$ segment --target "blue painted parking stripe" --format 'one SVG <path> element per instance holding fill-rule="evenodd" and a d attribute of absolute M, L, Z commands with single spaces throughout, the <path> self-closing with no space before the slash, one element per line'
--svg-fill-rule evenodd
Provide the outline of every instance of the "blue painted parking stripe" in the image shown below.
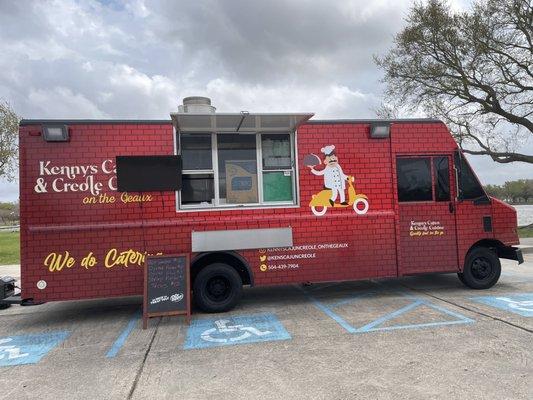
<path fill-rule="evenodd" d="M 417 307 L 422 304 L 422 301 L 418 300 L 403 307 L 393 312 L 387 314 L 357 329 L 358 332 L 363 332 L 368 331 L 377 326 L 392 319 Z"/>
<path fill-rule="evenodd" d="M 439 326 L 459 324 L 473 323 L 474 320 L 463 315 L 448 309 L 423 300 L 417 300 L 417 301 L 408 305 L 403 308 L 385 316 L 357 330 L 357 331 L 362 333 L 365 332 L 387 330 L 410 329 L 422 328 Z M 425 305 L 431 308 L 433 308 L 443 313 L 454 317 L 457 320 L 449 321 L 444 321 L 425 323 L 396 325 L 388 327 L 383 327 L 375 328 L 380 324 L 389 320 L 421 305 Z M 380 323 L 373 323 L 378 321 Z"/>
<path fill-rule="evenodd" d="M 387 331 L 405 329 L 414 329 L 431 327 L 442 326 L 450 325 L 463 324 L 474 322 L 473 320 L 469 321 L 456 320 L 452 321 L 445 321 L 428 323 L 416 324 L 399 325 L 369 329 L 365 332 L 361 332 L 357 331 L 357 333 L 373 332 L 378 331 Z"/>
<path fill-rule="evenodd" d="M 128 337 L 133 330 L 140 319 L 140 314 L 136 313 L 134 317 L 130 319 L 126 327 L 119 336 L 109 350 L 106 355 L 107 358 L 112 358 L 116 356 L 125 343 Z"/>
<path fill-rule="evenodd" d="M 432 303 L 426 303 L 431 307 L 451 316 L 452 316 L 466 323 L 474 322 L 474 320 L 465 316 L 461 314 L 448 309 Z"/>
<path fill-rule="evenodd" d="M 434 304 L 401 289 L 377 282 L 371 281 L 382 287 L 386 287 L 390 291 L 412 301 L 403 307 L 390 313 L 386 314 L 371 322 L 359 328 L 353 326 L 343 318 L 332 310 L 333 307 L 339 307 L 343 305 L 348 304 L 368 296 L 387 292 L 380 290 L 360 293 L 347 299 L 326 305 L 315 298 L 307 291 L 301 288 L 300 289 L 313 304 L 315 306 L 336 322 L 348 332 L 360 334 L 379 331 L 389 331 L 403 329 L 412 329 L 472 323 L 476 321 L 459 313 Z M 422 305 L 425 305 L 451 317 L 456 318 L 453 320 L 449 320 L 416 324 L 405 324 L 383 327 L 378 326 L 414 309 Z"/>
<path fill-rule="evenodd" d="M 350 333 L 354 333 L 357 331 L 350 324 L 337 314 L 330 309 L 329 307 L 325 306 L 321 303 L 315 299 L 309 296 L 308 296 L 310 300 L 316 307 L 322 311 L 336 322 L 347 331 Z"/>

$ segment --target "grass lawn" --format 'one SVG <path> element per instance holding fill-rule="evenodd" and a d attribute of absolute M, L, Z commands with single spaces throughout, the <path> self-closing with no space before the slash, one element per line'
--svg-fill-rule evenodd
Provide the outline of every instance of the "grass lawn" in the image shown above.
<path fill-rule="evenodd" d="M 529 226 L 521 228 L 518 229 L 518 235 L 523 238 L 528 238 L 533 237 L 533 226 Z"/>
<path fill-rule="evenodd" d="M 20 264 L 20 253 L 19 242 L 20 236 L 19 232 L 0 232 L 0 265 Z"/>

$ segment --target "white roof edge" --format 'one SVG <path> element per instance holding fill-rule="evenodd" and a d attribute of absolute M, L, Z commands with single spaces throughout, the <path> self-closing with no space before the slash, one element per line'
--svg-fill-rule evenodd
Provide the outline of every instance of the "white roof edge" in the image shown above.
<path fill-rule="evenodd" d="M 285 113 L 245 113 L 241 112 L 237 113 L 186 113 L 172 112 L 170 115 L 176 127 L 181 131 L 211 131 L 230 132 L 234 129 L 237 132 L 269 131 L 284 130 L 293 130 L 314 116 L 314 113 L 307 112 L 295 113 L 297 112 Z M 287 125 L 275 125 L 281 121 L 272 120 L 277 117 L 287 117 Z M 250 119 L 254 119 L 253 126 L 250 126 Z M 247 123 L 241 125 L 245 119 Z M 267 122 L 274 122 L 274 125 Z M 231 120 L 235 117 L 235 121 Z M 234 122 L 235 126 L 231 126 Z"/>
<path fill-rule="evenodd" d="M 263 113 L 247 112 L 246 116 L 288 116 L 309 115 L 309 118 L 313 117 L 316 114 L 313 112 L 292 112 L 288 113 L 274 112 L 267 112 Z M 170 115 L 172 117 L 185 115 L 186 116 L 240 116 L 244 115 L 241 112 L 227 113 L 218 112 L 214 113 L 187 113 L 171 112 Z"/>

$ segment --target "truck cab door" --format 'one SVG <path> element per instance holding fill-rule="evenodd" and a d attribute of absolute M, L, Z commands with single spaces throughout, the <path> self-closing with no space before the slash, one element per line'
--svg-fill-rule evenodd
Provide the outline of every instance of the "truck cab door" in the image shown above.
<path fill-rule="evenodd" d="M 398 204 L 397 236 L 398 250 L 398 275 L 403 275 L 432 272 L 441 272 L 458 271 L 456 224 L 455 175 L 452 165 L 453 158 L 451 154 L 437 155 L 408 155 L 396 157 L 396 185 Z"/>

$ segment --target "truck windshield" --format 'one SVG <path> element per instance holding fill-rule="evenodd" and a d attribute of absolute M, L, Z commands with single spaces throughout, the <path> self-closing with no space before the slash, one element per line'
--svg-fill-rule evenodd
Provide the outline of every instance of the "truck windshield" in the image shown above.
<path fill-rule="evenodd" d="M 458 174 L 458 189 L 459 187 L 458 198 L 461 200 L 489 200 L 477 178 L 464 156 L 459 150 L 455 154 L 455 164 Z"/>

